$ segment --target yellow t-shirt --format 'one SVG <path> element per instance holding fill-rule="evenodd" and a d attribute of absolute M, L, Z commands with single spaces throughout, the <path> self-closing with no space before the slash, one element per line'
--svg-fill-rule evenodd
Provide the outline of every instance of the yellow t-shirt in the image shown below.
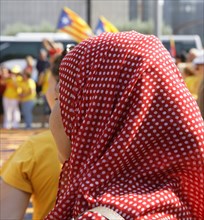
<path fill-rule="evenodd" d="M 42 90 L 42 94 L 45 95 L 47 91 L 48 87 L 48 84 L 49 78 L 51 74 L 51 73 L 50 69 L 47 69 L 44 74 L 43 77 Z"/>
<path fill-rule="evenodd" d="M 22 80 L 20 84 L 20 86 L 21 92 L 19 93 L 28 93 L 31 89 L 31 93 L 20 99 L 21 103 L 22 102 L 33 100 L 36 98 L 36 84 L 34 80 L 33 79 L 29 79 L 26 81 Z"/>
<path fill-rule="evenodd" d="M 202 80 L 202 75 L 200 76 L 194 75 L 196 76 L 189 76 L 185 78 L 185 82 L 188 89 L 193 96 L 197 101 L 198 98 L 198 91 L 200 84 Z"/>
<path fill-rule="evenodd" d="M 6 80 L 6 88 L 4 92 L 3 96 L 10 99 L 19 99 L 19 92 L 20 84 L 22 80 L 22 77 L 18 76 L 20 77 L 16 77 L 16 79 L 10 78 Z"/>
<path fill-rule="evenodd" d="M 16 188 L 21 190 L 32 194 L 32 200 L 34 212 L 33 213 L 33 219 L 38 220 L 43 219 L 53 207 L 55 202 L 58 186 L 58 182 L 61 169 L 61 166 L 58 159 L 57 148 L 55 144 L 54 140 L 50 131 L 45 131 L 30 138 L 15 151 L 2 167 L 2 171 L 1 175 L 3 180 L 8 184 Z"/>

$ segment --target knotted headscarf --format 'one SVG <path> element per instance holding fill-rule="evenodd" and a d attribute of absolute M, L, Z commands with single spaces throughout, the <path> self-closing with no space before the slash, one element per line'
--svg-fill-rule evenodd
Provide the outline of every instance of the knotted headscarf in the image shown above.
<path fill-rule="evenodd" d="M 146 36 L 133 31 L 120 33 L 105 33 L 99 36 L 84 41 L 78 45 L 63 59 L 60 69 L 60 102 L 61 114 L 66 133 L 71 140 L 71 156 L 64 164 L 60 178 L 59 190 L 55 208 L 49 214 L 46 219 L 104 219 L 100 214 L 89 212 L 89 209 L 99 206 L 108 207 L 127 219 L 193 219 L 200 220 L 204 218 L 204 124 L 196 102 L 187 89 L 181 75 L 168 52 L 155 36 Z"/>

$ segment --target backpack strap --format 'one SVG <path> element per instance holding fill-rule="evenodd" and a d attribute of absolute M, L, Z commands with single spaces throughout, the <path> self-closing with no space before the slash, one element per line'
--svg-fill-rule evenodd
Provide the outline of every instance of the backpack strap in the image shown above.
<path fill-rule="evenodd" d="M 113 210 L 109 208 L 101 206 L 97 206 L 99 207 L 96 207 L 87 211 L 92 212 L 97 212 L 108 219 L 109 220 L 126 220 L 123 217 Z"/>

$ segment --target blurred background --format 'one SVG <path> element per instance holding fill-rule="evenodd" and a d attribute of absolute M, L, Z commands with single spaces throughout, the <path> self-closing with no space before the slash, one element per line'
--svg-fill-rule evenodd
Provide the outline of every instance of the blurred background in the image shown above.
<path fill-rule="evenodd" d="M 156 29 L 158 22 L 161 27 L 160 34 L 190 35 L 197 34 L 201 37 L 202 42 L 204 42 L 204 0 L 65 0 L 29 0 L 25 1 L 19 0 L 1 0 L 0 15 L 0 29 L 1 35 L 12 35 L 18 32 L 42 32 L 51 32 L 56 31 L 56 27 L 61 9 L 66 6 L 74 11 L 79 15 L 94 29 L 96 25 L 99 16 L 103 15 L 109 20 L 121 31 L 133 29 L 148 34 L 152 33 L 157 34 Z"/>
<path fill-rule="evenodd" d="M 17 65 L 22 70 L 26 68 L 26 65 L 31 65 L 26 63 L 27 56 L 33 57 L 32 64 L 32 77 L 38 87 L 39 70 L 36 69 L 40 51 L 43 47 L 48 53 L 47 59 L 50 59 L 48 50 L 43 43 L 44 38 L 61 43 L 65 47 L 67 43 L 76 44 L 88 36 L 92 36 L 105 31 L 113 32 L 134 30 L 144 34 L 154 34 L 159 38 L 170 53 L 176 64 L 188 62 L 189 51 L 193 48 L 197 50 L 193 56 L 197 56 L 199 51 L 203 52 L 204 36 L 204 0 L 65 0 L 0 0 L 0 65 L 10 70 Z M 38 92 L 35 102 L 34 115 L 39 115 L 39 111 L 42 113 L 43 109 L 38 110 L 44 105 L 43 95 Z M 186 64 L 180 67 L 182 72 Z M 100 21 L 101 16 L 106 20 Z M 186 72 L 181 74 L 185 76 Z M 80 25 L 84 22 L 83 26 Z"/>

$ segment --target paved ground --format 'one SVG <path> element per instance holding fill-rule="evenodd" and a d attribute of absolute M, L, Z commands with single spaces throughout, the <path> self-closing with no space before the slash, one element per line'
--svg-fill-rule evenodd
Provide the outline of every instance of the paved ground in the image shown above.
<path fill-rule="evenodd" d="M 9 155 L 17 149 L 21 143 L 25 141 L 28 137 L 38 133 L 46 129 L 44 128 L 35 128 L 31 130 L 17 129 L 8 130 L 2 129 L 0 131 L 0 148 L 1 156 L 0 161 L 0 165 L 1 167 L 3 163 L 9 156 Z"/>
<path fill-rule="evenodd" d="M 41 128 L 41 124 L 39 123 L 34 123 L 33 127 L 35 128 L 31 130 L 25 130 L 23 129 L 24 125 L 22 123 L 21 125 L 21 129 L 9 130 L 1 129 L 0 132 L 0 167 L 2 167 L 2 165 L 14 151 L 18 148 L 21 143 L 25 141 L 28 137 L 41 132 L 42 131 L 46 129 L 47 128 Z M 26 213 L 24 220 L 31 220 L 32 218 L 32 214 L 33 210 L 32 207 L 32 203 L 30 202 L 29 206 Z"/>

